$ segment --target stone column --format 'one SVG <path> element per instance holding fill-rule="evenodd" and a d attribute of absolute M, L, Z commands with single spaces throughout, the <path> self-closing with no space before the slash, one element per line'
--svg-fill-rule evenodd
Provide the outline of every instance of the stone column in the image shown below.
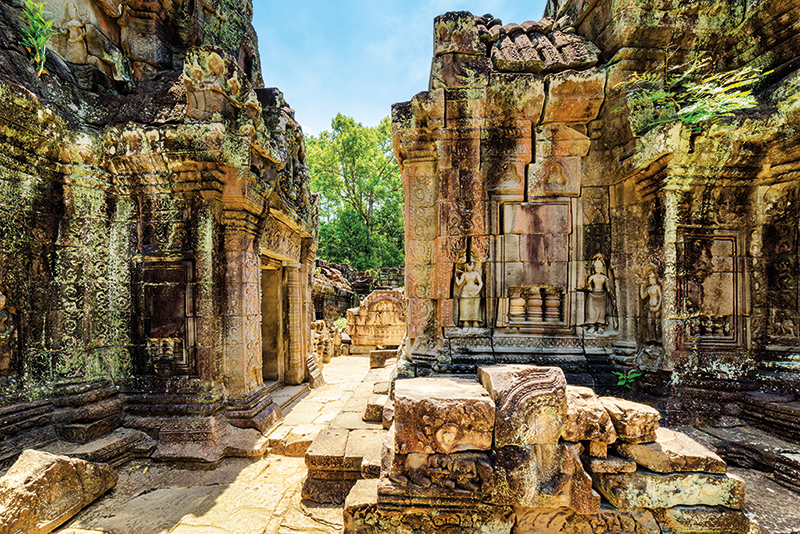
<path fill-rule="evenodd" d="M 305 377 L 305 355 L 302 332 L 303 314 L 300 265 L 286 266 L 287 278 L 287 286 L 289 305 L 288 319 L 289 323 L 289 358 L 284 376 L 284 380 L 286 384 L 294 385 L 302 383 Z"/>
<path fill-rule="evenodd" d="M 256 388 L 263 382 L 262 367 L 260 288 L 260 260 L 254 248 L 254 237 L 248 233 L 238 229 L 226 231 L 225 247 L 226 251 L 226 291 L 227 299 L 225 305 L 225 362 L 224 367 L 226 388 L 231 396 L 241 395 Z"/>

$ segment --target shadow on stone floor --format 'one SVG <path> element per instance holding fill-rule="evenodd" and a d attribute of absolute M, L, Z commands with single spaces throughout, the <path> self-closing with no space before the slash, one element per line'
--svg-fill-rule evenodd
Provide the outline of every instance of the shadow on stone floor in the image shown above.
<path fill-rule="evenodd" d="M 322 504 L 301 500 L 301 488 L 307 472 L 304 457 L 303 439 L 310 442 L 319 430 L 325 427 L 356 393 L 361 381 L 369 368 L 369 357 L 349 357 L 335 358 L 324 370 L 327 385 L 320 389 L 301 393 L 287 403 L 283 421 L 267 434 L 284 429 L 283 442 L 262 458 L 227 458 L 214 470 L 191 470 L 151 461 L 133 461 L 119 468 L 119 481 L 116 487 L 57 531 L 62 534 L 106 533 L 111 534 L 285 534 L 296 532 L 325 534 L 341 532 L 343 506 Z M 298 449 L 293 456 L 278 454 L 294 448 Z"/>

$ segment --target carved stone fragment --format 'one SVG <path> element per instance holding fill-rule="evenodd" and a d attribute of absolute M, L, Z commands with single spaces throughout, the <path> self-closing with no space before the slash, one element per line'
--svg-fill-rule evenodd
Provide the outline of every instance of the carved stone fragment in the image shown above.
<path fill-rule="evenodd" d="M 567 441 L 597 441 L 607 444 L 616 442 L 616 430 L 606 409 L 597 396 L 590 388 L 575 386 L 566 386 L 566 392 L 567 410 L 561 437 Z"/>
<path fill-rule="evenodd" d="M 398 381 L 395 387 L 395 450 L 401 454 L 429 454 L 438 453 L 447 454 L 458 451 L 479 450 L 491 450 L 495 416 L 495 404 L 481 385 L 468 379 L 452 378 L 418 378 Z"/>
<path fill-rule="evenodd" d="M 655 441 L 655 432 L 658 427 L 661 416 L 657 410 L 645 405 L 611 397 L 600 397 L 600 401 L 607 410 L 614 425 L 618 438 L 624 441 L 636 440 L 643 437 L 651 441 Z"/>
<path fill-rule="evenodd" d="M 551 508 L 566 507 L 585 514 L 595 513 L 599 508 L 601 498 L 592 488 L 591 478 L 585 471 L 579 457 L 582 448 L 580 444 L 567 444 L 562 442 L 558 444 L 531 445 L 526 447 L 509 446 L 498 449 L 494 460 L 496 489 L 493 501 L 499 504 L 508 504 L 525 507 L 538 507 Z"/>
<path fill-rule="evenodd" d="M 34 450 L 26 450 L 0 480 L 0 532 L 7 533 L 24 532 L 30 534 L 45 534 L 55 529 L 117 484 L 117 473 L 107 464 L 99 464 Z"/>
<path fill-rule="evenodd" d="M 535 444 L 556 444 L 561 435 L 566 412 L 566 381 L 561 369 L 553 367 L 541 367 L 521 365 L 500 365 L 479 368 L 478 373 L 481 382 L 494 400 L 497 407 L 497 417 L 495 425 L 495 447 L 499 448 L 511 445 L 524 446 Z"/>

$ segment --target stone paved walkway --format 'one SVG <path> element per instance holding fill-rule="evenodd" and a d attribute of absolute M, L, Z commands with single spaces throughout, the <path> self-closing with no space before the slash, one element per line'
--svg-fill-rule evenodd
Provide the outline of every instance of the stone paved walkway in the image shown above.
<path fill-rule="evenodd" d="M 285 418 L 269 435 L 273 450 L 262 459 L 227 458 L 216 470 L 197 471 L 176 468 L 153 462 L 133 462 L 121 467 L 118 486 L 56 532 L 64 534 L 114 533 L 119 534 L 241 534 L 340 533 L 342 526 L 342 506 L 316 504 L 301 500 L 301 486 L 307 472 L 303 456 L 312 438 L 341 415 L 361 411 L 372 391 L 376 370 L 369 371 L 369 355 L 335 357 L 323 370 L 327 386 L 305 393 L 284 410 Z"/>

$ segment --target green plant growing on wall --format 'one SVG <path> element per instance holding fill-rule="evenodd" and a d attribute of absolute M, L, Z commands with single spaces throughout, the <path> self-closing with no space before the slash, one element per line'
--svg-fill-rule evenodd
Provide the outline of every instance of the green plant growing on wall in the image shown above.
<path fill-rule="evenodd" d="M 612 371 L 612 373 L 616 375 L 618 379 L 617 386 L 624 386 L 631 390 L 637 376 L 638 377 L 641 376 L 642 372 L 637 372 L 637 369 L 633 368 L 624 372 Z"/>
<path fill-rule="evenodd" d="M 628 109 L 644 106 L 653 106 L 655 119 L 645 125 L 646 129 L 662 123 L 678 120 L 687 125 L 694 131 L 701 130 L 703 126 L 719 123 L 724 117 L 732 117 L 735 113 L 757 107 L 757 102 L 753 94 L 756 84 L 772 71 L 765 72 L 750 66 L 725 72 L 709 74 L 711 62 L 707 57 L 695 61 L 687 67 L 683 65 L 669 67 L 665 65 L 664 70 L 633 74 L 615 87 L 626 92 Z"/>
<path fill-rule="evenodd" d="M 36 72 L 38 77 L 47 72 L 44 66 L 46 59 L 46 45 L 51 36 L 58 33 L 52 29 L 54 21 L 45 19 L 44 3 L 37 3 L 30 0 L 24 0 L 22 15 L 19 16 L 23 23 L 21 42 L 32 55 L 32 62 L 36 68 Z"/>
<path fill-rule="evenodd" d="M 342 329 L 346 327 L 347 326 L 347 322 L 345 317 L 340 317 L 333 322 L 333 326 L 338 329 Z"/>

